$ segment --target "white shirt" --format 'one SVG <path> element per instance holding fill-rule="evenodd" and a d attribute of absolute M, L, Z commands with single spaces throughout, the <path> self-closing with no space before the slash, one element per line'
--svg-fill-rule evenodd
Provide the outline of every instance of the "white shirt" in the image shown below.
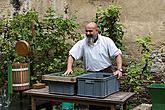
<path fill-rule="evenodd" d="M 98 38 L 98 40 L 93 44 L 95 45 L 89 45 L 87 42 L 87 38 L 85 38 L 79 41 L 73 46 L 69 52 L 70 55 L 76 59 L 74 60 L 81 59 L 82 59 L 84 63 L 85 69 L 88 71 L 99 71 L 108 67 L 112 65 L 110 58 L 110 57 L 114 57 L 120 54 L 122 54 L 120 49 L 117 48 L 115 44 L 110 38 L 102 36 L 99 33 Z"/>

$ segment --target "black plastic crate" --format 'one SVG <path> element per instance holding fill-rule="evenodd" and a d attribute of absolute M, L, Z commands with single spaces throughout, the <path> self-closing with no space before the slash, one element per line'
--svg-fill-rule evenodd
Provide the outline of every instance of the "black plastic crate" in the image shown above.
<path fill-rule="evenodd" d="M 111 73 L 103 73 L 99 72 L 97 73 L 90 73 L 79 76 L 78 75 L 77 81 L 78 79 L 78 88 L 77 95 L 81 96 L 85 96 L 101 98 L 107 97 L 109 95 L 118 91 L 119 91 L 119 83 L 116 77 L 117 76 L 115 76 Z"/>

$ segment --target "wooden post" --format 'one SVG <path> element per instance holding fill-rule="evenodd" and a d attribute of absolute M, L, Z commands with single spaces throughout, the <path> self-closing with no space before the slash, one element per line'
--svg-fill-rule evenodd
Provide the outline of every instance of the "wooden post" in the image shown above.
<path fill-rule="evenodd" d="M 29 87 L 30 85 L 30 63 L 28 63 L 28 75 Z"/>
<path fill-rule="evenodd" d="M 127 110 L 127 102 L 123 104 L 123 110 Z"/>
<path fill-rule="evenodd" d="M 109 110 L 116 110 L 116 105 L 112 104 L 111 107 L 111 109 Z"/>
<path fill-rule="evenodd" d="M 34 96 L 32 96 L 31 99 L 31 106 L 32 110 L 36 110 L 36 100 Z"/>
<path fill-rule="evenodd" d="M 8 96 L 10 97 L 12 93 L 12 66 L 10 62 L 8 62 Z"/>

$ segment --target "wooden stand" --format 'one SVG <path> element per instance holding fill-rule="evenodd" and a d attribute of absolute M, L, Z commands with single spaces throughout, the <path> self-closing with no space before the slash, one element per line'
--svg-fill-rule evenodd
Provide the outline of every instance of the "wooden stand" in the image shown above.
<path fill-rule="evenodd" d="M 118 92 L 111 95 L 107 97 L 102 99 L 103 98 L 96 98 L 86 97 L 74 96 L 76 95 L 72 96 L 65 95 L 53 94 L 49 94 L 48 89 L 48 87 L 41 89 L 31 89 L 23 92 L 23 93 L 31 96 L 31 100 L 32 110 L 36 110 L 36 100 L 44 100 L 49 101 L 49 100 L 57 102 L 63 102 L 63 101 L 76 103 L 78 104 L 93 105 L 109 107 L 112 108 L 109 110 L 117 110 L 116 105 L 122 105 L 124 110 L 127 110 L 127 101 L 136 93 L 128 92 Z"/>

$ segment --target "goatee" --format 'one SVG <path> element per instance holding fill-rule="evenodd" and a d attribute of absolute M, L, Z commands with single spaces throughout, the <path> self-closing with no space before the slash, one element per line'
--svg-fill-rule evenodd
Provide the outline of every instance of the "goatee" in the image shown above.
<path fill-rule="evenodd" d="M 89 45 L 94 45 L 94 38 L 92 37 L 87 37 L 88 46 Z"/>

